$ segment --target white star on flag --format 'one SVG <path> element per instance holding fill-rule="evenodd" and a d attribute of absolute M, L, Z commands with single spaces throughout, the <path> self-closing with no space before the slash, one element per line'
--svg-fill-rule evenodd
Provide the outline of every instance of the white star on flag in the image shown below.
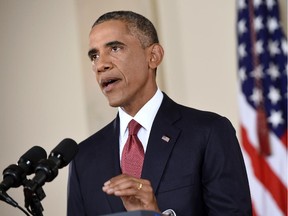
<path fill-rule="evenodd" d="M 244 58 L 246 56 L 246 52 L 245 47 L 246 49 L 245 44 L 240 44 L 238 48 L 238 51 L 240 58 Z"/>
<path fill-rule="evenodd" d="M 247 5 L 246 4 L 245 0 L 239 0 L 238 3 L 238 9 L 241 10 L 245 9 Z"/>
<path fill-rule="evenodd" d="M 243 67 L 242 66 L 239 70 L 239 76 L 241 81 L 244 82 L 246 79 L 247 78 L 245 68 Z"/>
<path fill-rule="evenodd" d="M 276 104 L 281 100 L 281 96 L 279 90 L 272 86 L 269 88 L 268 98 L 270 99 L 271 103 L 275 105 Z"/>
<path fill-rule="evenodd" d="M 269 32 L 272 33 L 277 29 L 279 28 L 279 26 L 277 20 L 274 18 L 268 18 L 267 24 L 268 26 Z"/>
<path fill-rule="evenodd" d="M 263 98 L 262 95 L 262 90 L 261 90 L 258 88 L 254 88 L 253 91 L 252 96 L 251 94 L 250 98 L 254 103 L 255 105 L 259 105 Z"/>
<path fill-rule="evenodd" d="M 273 0 L 266 0 L 266 3 L 269 10 L 273 10 L 272 9 L 275 4 L 275 1 Z"/>
<path fill-rule="evenodd" d="M 242 20 L 238 22 L 238 30 L 240 34 L 242 34 L 246 32 L 247 28 L 246 29 L 246 24 L 245 20 Z"/>
<path fill-rule="evenodd" d="M 255 70 L 251 73 L 251 76 L 257 79 L 259 79 L 263 77 L 264 76 L 262 66 L 260 65 L 258 65 Z"/>
<path fill-rule="evenodd" d="M 262 40 L 258 40 L 256 43 L 256 50 L 257 54 L 262 54 L 264 50 L 263 49 L 263 41 Z"/>
<path fill-rule="evenodd" d="M 268 120 L 272 125 L 275 128 L 279 126 L 280 123 L 281 125 L 284 121 L 282 117 L 282 111 L 277 111 L 273 110 L 272 109 L 271 114 L 268 118 Z"/>
<path fill-rule="evenodd" d="M 254 7 L 257 8 L 262 4 L 262 0 L 256 0 L 252 1 L 254 2 Z"/>
<path fill-rule="evenodd" d="M 261 16 L 257 16 L 254 20 L 254 27 L 256 31 L 258 31 L 262 29 L 263 28 L 263 24 L 262 17 Z"/>
<path fill-rule="evenodd" d="M 267 73 L 269 74 L 272 80 L 276 80 L 280 75 L 278 68 L 274 63 L 270 63 Z"/>
<path fill-rule="evenodd" d="M 278 43 L 279 42 L 275 41 L 270 40 L 268 43 L 268 48 L 270 52 L 271 55 L 274 56 L 277 54 L 279 54 L 280 51 L 278 47 Z"/>

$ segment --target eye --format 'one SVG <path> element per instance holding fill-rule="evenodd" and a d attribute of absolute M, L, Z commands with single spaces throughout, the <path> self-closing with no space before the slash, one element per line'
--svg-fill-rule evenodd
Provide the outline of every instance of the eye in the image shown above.
<path fill-rule="evenodd" d="M 119 46 L 115 46 L 117 45 L 113 46 L 112 45 L 111 50 L 114 52 L 116 52 L 120 50 L 122 48 Z"/>
<path fill-rule="evenodd" d="M 99 54 L 95 53 L 93 54 L 91 54 L 90 57 L 91 62 L 94 63 L 99 59 Z"/>

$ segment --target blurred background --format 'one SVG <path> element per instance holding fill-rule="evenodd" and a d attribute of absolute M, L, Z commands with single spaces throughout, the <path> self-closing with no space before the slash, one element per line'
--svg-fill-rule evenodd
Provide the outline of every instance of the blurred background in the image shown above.
<path fill-rule="evenodd" d="M 185 105 L 197 108 L 216 112 L 229 118 L 238 132 L 239 122 L 237 94 L 238 88 L 237 79 L 236 0 L 201 1 L 193 0 L 51 0 L 0 0 L 0 98 L 1 102 L 0 113 L 0 168 L 1 172 L 9 165 L 17 162 L 20 156 L 30 148 L 36 145 L 42 146 L 48 153 L 63 139 L 68 137 L 74 139 L 78 143 L 101 128 L 113 119 L 117 110 L 109 107 L 108 103 L 100 91 L 91 70 L 91 64 L 87 56 L 88 46 L 88 36 L 91 26 L 98 17 L 104 13 L 113 10 L 132 10 L 142 14 L 152 20 L 158 30 L 160 41 L 166 51 L 163 63 L 157 75 L 160 88 L 176 101 Z M 47 197 L 42 201 L 45 216 L 66 215 L 67 177 L 68 167 L 59 170 L 57 178 L 51 183 L 46 183 L 43 187 Z M 4 202 L 0 202 L 0 216 L 19 216 L 24 214 Z M 7 193 L 16 200 L 20 205 L 24 207 L 24 197 L 22 188 L 10 189 Z M 280 5 L 284 30 L 287 32 L 287 1 L 281 0 Z"/>

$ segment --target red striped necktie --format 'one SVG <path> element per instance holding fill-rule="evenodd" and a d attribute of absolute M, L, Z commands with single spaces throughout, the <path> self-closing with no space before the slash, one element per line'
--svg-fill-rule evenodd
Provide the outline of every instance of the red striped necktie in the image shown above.
<path fill-rule="evenodd" d="M 142 177 L 141 176 L 142 169 L 144 158 L 144 150 L 142 144 L 137 135 L 138 131 L 142 127 L 139 123 L 132 119 L 129 123 L 128 125 L 129 135 L 123 150 L 122 155 L 121 163 L 122 173 L 138 178 Z"/>

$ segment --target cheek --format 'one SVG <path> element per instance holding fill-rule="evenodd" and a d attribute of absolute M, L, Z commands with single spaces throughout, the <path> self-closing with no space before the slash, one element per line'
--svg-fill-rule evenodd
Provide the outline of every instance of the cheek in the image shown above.
<path fill-rule="evenodd" d="M 91 72 L 93 73 L 97 80 L 98 80 L 98 76 L 99 78 L 97 71 L 96 66 L 92 64 L 92 66 L 91 70 L 92 68 Z"/>
<path fill-rule="evenodd" d="M 138 73 L 143 73 L 143 69 L 144 71 L 148 68 L 148 64 L 145 58 L 143 58 L 143 56 L 132 55 L 127 59 L 121 61 L 120 65 L 122 66 L 118 65 L 123 68 L 121 69 L 126 69 L 122 71 L 124 72 L 127 71 L 127 76 L 129 72 L 130 77 L 132 72 L 132 76 L 137 76 L 140 74 Z"/>
<path fill-rule="evenodd" d="M 96 71 L 97 73 L 97 69 L 95 64 L 92 64 L 92 72 L 96 74 L 97 74 Z"/>
<path fill-rule="evenodd" d="M 99 86 L 100 86 L 99 82 L 100 78 L 98 74 L 98 72 L 97 74 L 94 70 L 92 71 L 96 81 Z"/>
<path fill-rule="evenodd" d="M 100 81 L 99 74 L 98 76 L 96 72 L 94 75 L 95 75 L 95 78 L 98 85 L 100 86 L 100 83 L 99 85 Z"/>

